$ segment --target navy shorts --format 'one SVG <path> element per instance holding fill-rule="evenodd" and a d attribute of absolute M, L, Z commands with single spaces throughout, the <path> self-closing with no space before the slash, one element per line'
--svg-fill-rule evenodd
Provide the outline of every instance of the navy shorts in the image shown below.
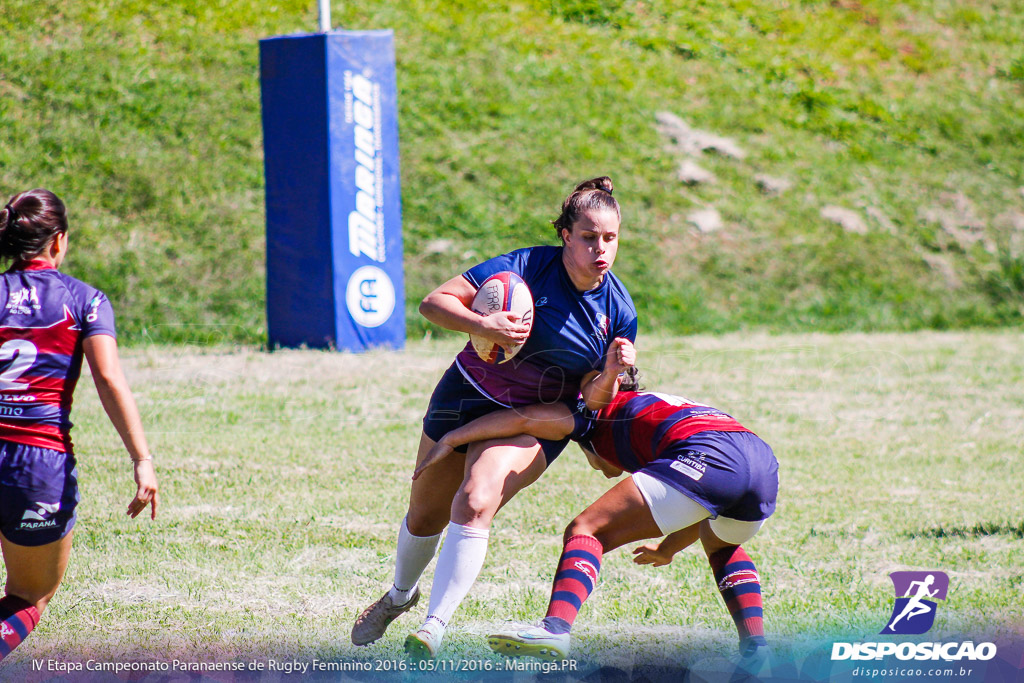
<path fill-rule="evenodd" d="M 0 441 L 0 531 L 12 543 L 24 546 L 40 546 L 59 540 L 72 530 L 76 520 L 76 510 L 79 499 L 76 462 L 74 455 L 50 449 Z"/>
<path fill-rule="evenodd" d="M 768 518 L 775 510 L 778 487 L 778 463 L 769 445 L 751 432 L 706 431 L 696 434 L 687 439 L 673 443 L 660 454 L 660 458 L 644 466 L 641 470 L 678 490 L 708 510 L 713 518 L 720 516 L 741 521 L 759 521 Z"/>
<path fill-rule="evenodd" d="M 465 378 L 454 362 L 444 374 L 435 388 L 423 419 L 423 432 L 432 440 L 436 442 L 449 432 L 466 424 L 477 418 L 506 408 L 483 394 L 470 382 Z M 567 437 L 557 441 L 538 439 L 548 466 L 558 457 L 569 441 Z M 466 453 L 468 449 L 464 446 L 454 449 L 460 453 Z"/>

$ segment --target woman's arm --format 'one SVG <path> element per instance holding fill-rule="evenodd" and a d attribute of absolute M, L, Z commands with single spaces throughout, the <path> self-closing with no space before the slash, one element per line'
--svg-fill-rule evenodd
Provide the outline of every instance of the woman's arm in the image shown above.
<path fill-rule="evenodd" d="M 450 330 L 464 332 L 485 338 L 506 347 L 512 345 L 524 343 L 529 335 L 530 327 L 519 322 L 516 314 L 509 312 L 499 312 L 484 316 L 476 313 L 471 309 L 476 290 L 466 278 L 460 275 L 446 282 L 425 297 L 419 307 L 419 312 L 429 321 Z"/>
<path fill-rule="evenodd" d="M 616 394 L 621 381 L 620 374 L 635 364 L 636 355 L 634 345 L 626 338 L 615 338 L 610 345 L 606 353 L 604 368 L 599 372 L 595 371 L 585 376 L 581 385 L 581 392 L 588 409 L 597 411 L 609 405 Z"/>
<path fill-rule="evenodd" d="M 634 562 L 638 564 L 651 564 L 655 566 L 663 566 L 670 563 L 675 554 L 694 543 L 699 537 L 700 522 L 667 535 L 658 545 L 649 543 L 634 549 Z"/>
<path fill-rule="evenodd" d="M 573 414 L 567 405 L 560 403 L 552 404 L 536 404 L 520 408 L 505 409 L 485 415 L 449 432 L 435 444 L 421 462 L 414 472 L 412 478 L 416 479 L 423 470 L 446 457 L 457 447 L 470 443 L 525 434 L 539 439 L 558 440 L 572 434 L 575 424 Z"/>
<path fill-rule="evenodd" d="M 103 334 L 96 334 L 86 338 L 83 343 L 84 354 L 89 364 L 102 405 L 122 440 L 134 464 L 134 476 L 137 486 L 137 492 L 128 507 L 128 514 L 134 518 L 148 505 L 152 505 L 151 517 L 155 519 L 158 504 L 157 485 L 153 464 L 137 407 L 121 368 L 116 341 L 113 337 Z"/>

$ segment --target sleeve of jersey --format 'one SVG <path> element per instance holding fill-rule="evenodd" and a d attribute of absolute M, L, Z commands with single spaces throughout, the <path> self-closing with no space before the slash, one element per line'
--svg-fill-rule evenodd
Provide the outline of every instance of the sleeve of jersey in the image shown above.
<path fill-rule="evenodd" d="M 463 273 L 463 277 L 472 284 L 477 290 L 485 280 L 495 274 L 506 271 L 514 272 L 522 277 L 528 249 L 522 249 L 495 257 L 477 265 Z"/>
<path fill-rule="evenodd" d="M 623 337 L 635 343 L 638 329 L 636 313 L 632 313 L 630 318 L 627 318 L 627 322 L 624 322 L 619 329 L 615 332 L 614 337 Z"/>
<path fill-rule="evenodd" d="M 569 438 L 574 441 L 582 441 L 587 440 L 595 425 L 595 421 L 597 417 L 597 413 L 587 408 L 585 403 L 582 398 L 579 398 L 573 411 L 572 415 L 574 422 L 573 432 L 569 434 Z"/>
<path fill-rule="evenodd" d="M 81 325 L 83 338 L 100 334 L 108 335 L 116 338 L 116 333 L 114 313 L 108 298 L 101 292 L 95 290 L 81 311 L 79 320 Z"/>
<path fill-rule="evenodd" d="M 617 290 L 616 303 L 616 311 L 617 315 L 613 315 L 615 328 L 613 331 L 612 338 L 621 337 L 628 339 L 632 342 L 636 341 L 638 327 L 637 322 L 638 317 L 635 306 L 626 288 L 619 283 L 620 289 Z"/>

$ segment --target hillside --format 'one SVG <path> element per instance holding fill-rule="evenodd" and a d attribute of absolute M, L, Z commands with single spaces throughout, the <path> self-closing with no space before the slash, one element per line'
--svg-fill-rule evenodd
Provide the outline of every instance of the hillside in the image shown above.
<path fill-rule="evenodd" d="M 1011 0 L 941 1 L 547 0 L 479 2 L 387 1 L 335 4 L 334 25 L 351 29 L 394 28 L 397 49 L 409 334 L 427 330 L 414 311 L 418 298 L 444 278 L 493 253 L 554 238 L 549 223 L 570 186 L 584 177 L 608 173 L 624 208 L 623 244 L 615 271 L 629 284 L 648 329 L 680 333 L 757 328 L 772 330 L 892 330 L 1021 324 L 1024 309 L 1024 6 Z M 69 202 L 74 228 L 68 271 L 108 291 L 129 341 L 259 343 L 265 340 L 263 179 L 258 76 L 258 39 L 316 28 L 315 1 L 151 2 L 6 0 L 0 22 L 0 190 L 5 196 L 31 186 L 49 186 Z"/>

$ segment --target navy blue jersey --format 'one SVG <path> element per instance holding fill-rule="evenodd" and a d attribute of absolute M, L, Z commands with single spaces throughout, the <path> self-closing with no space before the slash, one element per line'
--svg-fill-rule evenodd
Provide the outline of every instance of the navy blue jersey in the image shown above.
<path fill-rule="evenodd" d="M 458 356 L 457 362 L 463 375 L 488 397 L 504 405 L 513 406 L 570 399 L 578 395 L 581 380 L 589 372 L 602 369 L 609 342 L 619 336 L 635 342 L 637 330 L 637 313 L 628 291 L 611 272 L 606 273 L 602 283 L 592 291 L 578 292 L 562 263 L 562 247 L 538 246 L 519 250 L 493 258 L 470 269 L 462 275 L 477 289 L 489 277 L 502 271 L 512 271 L 524 279 L 534 298 L 535 313 L 530 336 L 518 355 L 506 363 L 491 365 L 480 359 L 469 343 Z"/>
<path fill-rule="evenodd" d="M 74 390 L 80 374 L 83 353 L 82 342 L 86 337 L 97 334 L 115 336 L 114 317 L 110 303 L 102 292 L 41 262 L 32 261 L 18 265 L 0 276 L 0 301 L 5 305 L 0 311 L 0 440 L 68 452 L 72 451 L 69 433 L 72 425 L 69 417 Z"/>

